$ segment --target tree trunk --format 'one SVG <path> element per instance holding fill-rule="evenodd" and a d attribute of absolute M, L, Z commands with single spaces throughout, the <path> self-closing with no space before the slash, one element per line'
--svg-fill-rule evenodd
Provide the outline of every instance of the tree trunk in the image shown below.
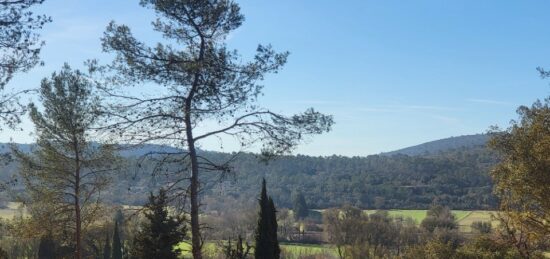
<path fill-rule="evenodd" d="M 192 103 L 194 96 L 199 84 L 200 71 L 196 71 L 194 77 L 192 87 L 185 101 L 185 126 L 188 150 L 191 162 L 190 194 L 191 212 L 191 223 L 192 245 L 192 254 L 194 259 L 202 259 L 202 242 L 199 219 L 199 168 L 195 145 L 195 141 L 193 135 L 193 127 L 191 119 L 192 107 Z M 201 38 L 200 50 L 197 62 L 201 66 L 204 58 L 205 44 L 204 39 Z"/>
<path fill-rule="evenodd" d="M 75 153 L 75 184 L 74 188 L 75 194 L 74 192 L 75 220 L 75 241 L 76 245 L 75 250 L 75 259 L 82 259 L 81 229 L 81 225 L 80 191 L 80 155 L 79 151 L 78 138 L 75 136 L 73 136 L 73 142 L 74 140 L 73 146 Z"/>
<path fill-rule="evenodd" d="M 76 190 L 77 195 L 75 198 L 75 207 L 76 227 L 75 237 L 76 241 L 75 256 L 76 259 L 80 259 L 82 258 L 81 247 L 82 247 L 81 242 L 81 213 L 79 199 L 79 190 L 78 186 Z M 76 184 L 79 184 L 78 180 Z"/>
<path fill-rule="evenodd" d="M 192 253 L 194 259 L 201 259 L 202 255 L 201 251 L 202 245 L 199 220 L 199 206 L 198 195 L 199 188 L 198 169 L 198 161 L 191 128 L 190 122 L 186 128 L 186 129 L 189 152 L 191 163 L 190 193 L 191 213 L 191 222 L 192 244 Z"/>

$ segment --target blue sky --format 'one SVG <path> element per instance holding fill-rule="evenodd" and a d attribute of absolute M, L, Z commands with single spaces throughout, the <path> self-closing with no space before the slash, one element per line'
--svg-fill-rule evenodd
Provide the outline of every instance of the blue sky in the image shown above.
<path fill-rule="evenodd" d="M 295 1 L 290 0 L 270 1 L 238 1 L 246 18 L 245 24 L 229 36 L 228 45 L 237 49 L 247 58 L 259 43 L 270 43 L 277 49 L 292 52 L 288 63 L 279 74 L 267 76 L 265 94 L 260 100 L 262 105 L 278 112 L 290 114 L 312 107 L 335 116 L 336 124 L 332 132 L 312 139 L 297 149 L 297 153 L 313 155 L 365 155 L 388 151 L 440 138 L 485 132 L 492 125 L 506 126 L 509 120 L 516 118 L 515 109 L 519 106 L 550 95 L 550 81 L 541 79 L 535 68 L 539 66 L 550 68 L 549 1 L 543 1 L 334 1 Z M 15 88 L 37 87 L 41 79 L 68 62 L 74 67 L 80 67 L 85 59 L 96 58 L 107 63 L 111 57 L 102 53 L 99 38 L 110 20 L 130 25 L 137 37 L 147 42 L 157 42 L 159 35 L 151 31 L 152 12 L 139 6 L 137 1 L 90 0 L 86 1 L 47 0 L 37 11 L 53 16 L 54 21 L 46 27 L 42 34 L 46 43 L 42 56 L 46 65 L 20 75 L 9 85 Z M 0 134 L 0 141 L 33 142 L 30 130 L 20 132 L 5 131 Z M 202 148 L 219 149 L 217 143 L 206 143 Z M 32 126 L 27 120 L 22 126 L 31 130 Z"/>

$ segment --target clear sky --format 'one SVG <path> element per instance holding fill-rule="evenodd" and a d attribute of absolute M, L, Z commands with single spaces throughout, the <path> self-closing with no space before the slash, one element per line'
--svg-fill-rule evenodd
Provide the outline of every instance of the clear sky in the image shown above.
<path fill-rule="evenodd" d="M 298 149 L 297 153 L 312 155 L 365 155 L 388 151 L 441 138 L 484 132 L 492 125 L 506 126 L 510 119 L 516 118 L 515 109 L 519 106 L 550 95 L 550 81 L 541 79 L 535 68 L 539 66 L 550 68 L 550 1 L 440 1 L 400 1 L 394 0 L 366 1 L 286 0 L 272 1 L 244 0 L 239 2 L 246 19 L 245 24 L 231 35 L 228 44 L 247 56 L 253 51 L 258 43 L 270 43 L 277 49 L 291 51 L 289 61 L 281 73 L 268 77 L 265 83 L 265 96 L 260 100 L 262 105 L 279 112 L 290 114 L 312 107 L 335 116 L 336 124 L 332 132 L 312 139 Z M 18 75 L 10 85 L 15 88 L 37 87 L 41 79 L 61 67 L 65 61 L 78 69 L 86 59 L 97 58 L 107 63 L 111 57 L 102 53 L 99 39 L 110 19 L 129 25 L 138 37 L 147 42 L 156 42 L 160 36 L 151 31 L 152 12 L 139 6 L 138 1 L 90 0 L 47 0 L 37 11 L 52 16 L 53 20 L 42 33 L 46 44 L 42 55 L 45 65 L 25 74 Z M 33 138 L 27 130 L 23 132 L 3 131 L 0 135 L 0 141 L 32 142 Z M 27 121 L 21 126 L 32 130 L 32 125 Z M 202 148 L 217 149 L 217 144 L 207 145 Z"/>

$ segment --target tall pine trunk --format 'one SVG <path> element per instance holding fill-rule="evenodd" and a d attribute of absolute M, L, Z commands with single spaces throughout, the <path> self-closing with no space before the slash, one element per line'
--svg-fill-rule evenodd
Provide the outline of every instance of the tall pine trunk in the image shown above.
<path fill-rule="evenodd" d="M 199 203 L 198 198 L 199 194 L 198 192 L 199 188 L 198 173 L 199 168 L 198 165 L 198 161 L 196 151 L 192 137 L 192 133 L 190 128 L 187 128 L 189 153 L 190 154 L 191 164 L 190 192 L 191 214 L 191 221 L 192 243 L 192 253 L 194 259 L 202 259 L 202 254 L 201 250 L 202 246 L 202 242 L 200 230 L 199 215 Z"/>
<path fill-rule="evenodd" d="M 191 118 L 192 108 L 192 103 L 195 93 L 199 86 L 200 80 L 200 67 L 195 73 L 191 90 L 190 90 L 185 102 L 185 125 L 188 150 L 191 162 L 190 194 L 191 212 L 191 222 L 192 244 L 192 254 L 194 259 L 202 259 L 202 242 L 199 219 L 199 168 L 198 161 L 193 134 L 193 126 Z M 205 45 L 204 39 L 201 39 L 199 56 L 196 62 L 201 66 L 204 59 Z"/>
<path fill-rule="evenodd" d="M 78 139 L 74 133 L 73 138 L 73 145 L 75 152 L 75 195 L 74 199 L 75 219 L 75 241 L 76 245 L 75 250 L 75 259 L 82 259 L 81 229 L 82 231 L 80 200 L 80 172 L 80 154 L 79 150 Z"/>

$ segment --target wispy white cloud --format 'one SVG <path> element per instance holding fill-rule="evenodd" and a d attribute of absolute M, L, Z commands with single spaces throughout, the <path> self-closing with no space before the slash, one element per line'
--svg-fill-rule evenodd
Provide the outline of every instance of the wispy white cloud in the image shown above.
<path fill-rule="evenodd" d="M 503 101 L 488 99 L 481 99 L 475 98 L 471 98 L 466 100 L 468 101 L 468 102 L 484 104 L 495 105 L 505 105 L 510 106 L 515 104 L 512 103 Z"/>
<path fill-rule="evenodd" d="M 435 115 L 431 115 L 431 117 L 437 120 L 447 124 L 456 125 L 461 123 L 461 121 L 457 118 L 451 117 L 449 116 L 437 115 L 433 114 Z"/>
<path fill-rule="evenodd" d="M 456 107 L 437 106 L 427 105 L 380 105 L 382 106 L 362 107 L 357 109 L 358 111 L 365 112 L 396 112 L 394 113 L 403 112 L 417 112 L 440 111 L 459 111 L 463 109 Z"/>
<path fill-rule="evenodd" d="M 315 105 L 343 105 L 347 103 L 343 102 L 336 101 L 322 100 L 292 100 L 288 102 L 291 103 L 296 104 Z"/>
<path fill-rule="evenodd" d="M 382 108 L 378 107 L 361 107 L 363 108 L 358 108 L 357 111 L 364 112 L 399 112 L 399 110 L 395 109 Z"/>
<path fill-rule="evenodd" d="M 455 107 L 440 106 L 426 105 L 395 105 L 392 107 L 400 108 L 408 110 L 422 110 L 441 111 L 457 111 L 462 109 Z"/>

